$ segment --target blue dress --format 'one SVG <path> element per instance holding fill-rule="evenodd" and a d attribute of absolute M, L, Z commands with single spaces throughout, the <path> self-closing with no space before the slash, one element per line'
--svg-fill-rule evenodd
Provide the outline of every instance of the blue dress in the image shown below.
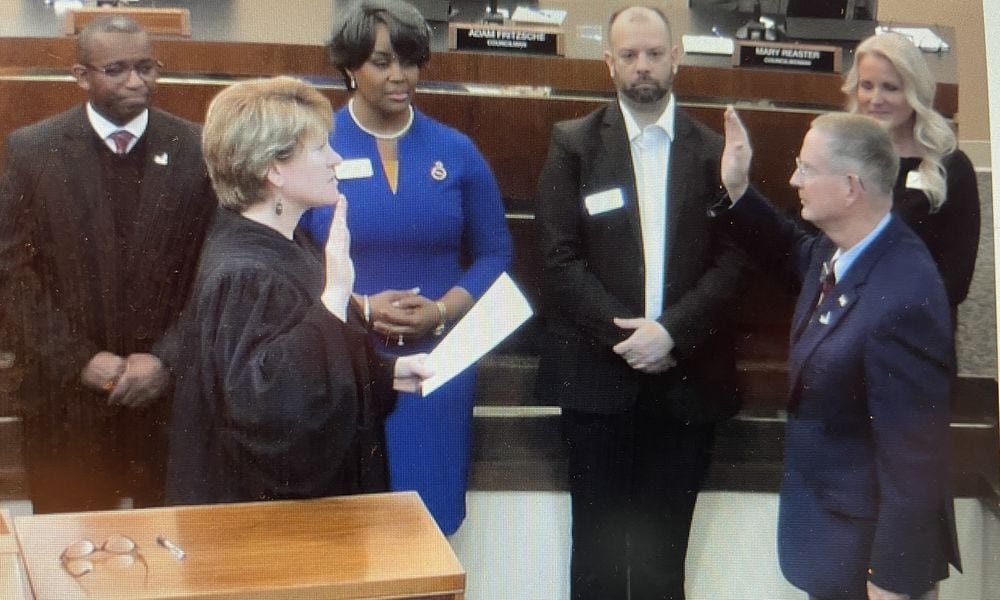
<path fill-rule="evenodd" d="M 358 128 L 345 107 L 335 114 L 335 128 L 329 143 L 346 160 L 370 160 L 372 176 L 341 180 L 340 189 L 349 201 L 348 224 L 351 235 L 351 254 L 356 270 L 355 293 L 374 294 L 387 289 L 420 288 L 421 295 L 436 300 L 457 284 L 478 299 L 511 262 L 512 246 L 499 189 L 486 161 L 468 137 L 417 112 L 410 130 L 398 140 L 398 178 L 396 193 L 391 192 L 374 138 Z M 463 522 L 471 446 L 472 412 L 475 388 L 475 368 L 471 368 L 426 398 L 401 392 L 397 406 L 386 422 L 390 482 L 393 490 L 417 490 L 445 535 L 453 533 Z M 332 209 L 322 208 L 307 212 L 302 221 L 318 244 L 326 243 Z M 408 354 L 431 350 L 439 339 L 433 336 L 398 347 L 373 332 L 377 347 L 389 353 Z"/>

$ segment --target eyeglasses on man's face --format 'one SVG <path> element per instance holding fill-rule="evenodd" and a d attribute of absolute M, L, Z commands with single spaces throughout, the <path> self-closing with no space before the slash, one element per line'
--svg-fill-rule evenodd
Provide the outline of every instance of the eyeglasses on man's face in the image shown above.
<path fill-rule="evenodd" d="M 796 156 L 795 158 L 796 170 L 801 177 L 805 178 L 809 178 L 816 175 L 820 174 L 814 167 L 802 161 L 800 157 Z"/>
<path fill-rule="evenodd" d="M 156 79 L 164 67 L 163 63 L 158 60 L 152 59 L 148 59 L 132 63 L 120 62 L 112 63 L 106 66 L 102 67 L 90 64 L 83 65 L 88 69 L 97 72 L 114 81 L 124 81 L 133 70 L 142 80 L 148 82 Z"/>
<path fill-rule="evenodd" d="M 864 189 L 864 184 L 859 174 L 857 175 L 842 173 L 824 173 L 820 172 L 814 167 L 802 161 L 800 156 L 795 156 L 796 171 L 803 180 L 822 175 L 845 176 L 849 179 L 853 177 L 857 179 L 859 185 Z"/>

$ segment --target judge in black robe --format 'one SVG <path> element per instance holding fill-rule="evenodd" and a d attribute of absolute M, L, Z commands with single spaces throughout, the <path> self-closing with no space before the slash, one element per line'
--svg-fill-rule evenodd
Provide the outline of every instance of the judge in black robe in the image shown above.
<path fill-rule="evenodd" d="M 397 387 L 412 386 L 422 368 L 421 357 L 379 358 L 369 341 L 362 312 L 350 303 L 353 270 L 347 250 L 346 201 L 339 195 L 333 169 L 341 160 L 326 143 L 332 112 L 328 101 L 312 88 L 291 78 L 244 82 L 222 92 L 211 104 L 202 137 L 206 159 L 221 205 L 205 245 L 191 299 L 170 342 L 176 387 L 170 431 L 167 500 L 175 505 L 314 497 L 386 490 L 387 484 L 382 422 L 392 408 L 394 376 Z M 323 251 L 296 232 L 299 216 L 310 207 L 335 204 L 331 238 Z"/>

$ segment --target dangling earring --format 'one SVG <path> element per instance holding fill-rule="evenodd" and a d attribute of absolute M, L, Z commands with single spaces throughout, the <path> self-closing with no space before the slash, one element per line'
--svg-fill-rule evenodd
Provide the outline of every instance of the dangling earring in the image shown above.
<path fill-rule="evenodd" d="M 276 215 L 280 216 L 283 211 L 283 206 L 281 197 L 279 196 L 275 202 L 274 211 Z"/>
<path fill-rule="evenodd" d="M 347 79 L 347 84 L 348 90 L 353 90 L 357 88 L 356 80 L 352 73 L 344 71 L 347 75 L 348 81 Z"/>

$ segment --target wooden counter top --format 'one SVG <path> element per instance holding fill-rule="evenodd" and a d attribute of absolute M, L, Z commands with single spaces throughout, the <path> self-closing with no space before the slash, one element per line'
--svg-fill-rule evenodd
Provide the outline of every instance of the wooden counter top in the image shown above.
<path fill-rule="evenodd" d="M 447 542 L 414 492 L 308 500 L 46 515 L 16 518 L 16 528 L 37 600 L 68 600 L 91 597 L 110 598 L 288 599 L 331 598 L 463 598 L 466 575 Z M 63 567 L 59 556 L 68 545 L 85 538 L 99 544 L 118 533 L 136 541 L 140 558 L 118 560 L 106 554 L 94 561 L 94 571 L 74 579 Z M 164 535 L 187 553 L 181 561 L 155 542 L 157 535 Z"/>

